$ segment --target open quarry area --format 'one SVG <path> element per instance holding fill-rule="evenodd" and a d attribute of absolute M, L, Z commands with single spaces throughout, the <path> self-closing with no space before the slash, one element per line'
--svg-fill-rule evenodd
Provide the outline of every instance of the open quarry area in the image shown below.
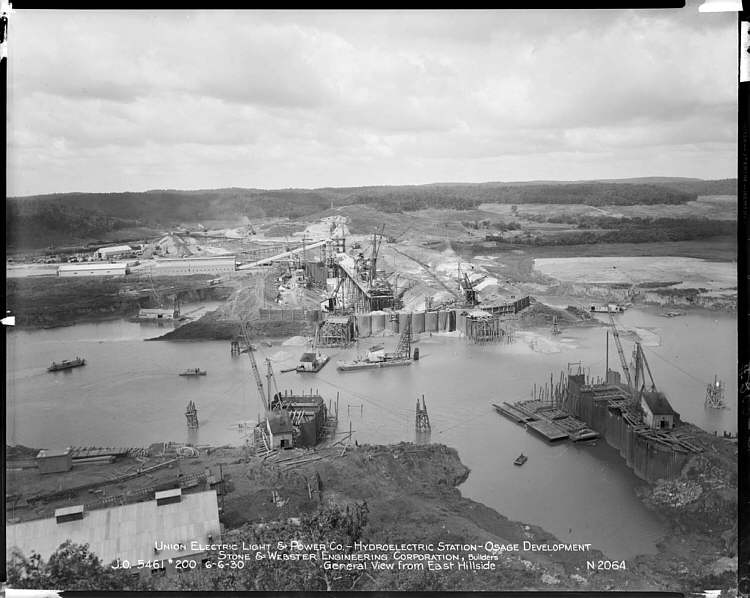
<path fill-rule="evenodd" d="M 8 251 L 6 301 L 17 327 L 9 333 L 6 522 L 12 581 L 20 588 L 40 572 L 29 555 L 35 550 L 46 561 L 83 553 L 57 550 L 66 539 L 98 556 L 98 571 L 111 589 L 180 590 L 627 590 L 736 591 L 737 547 L 736 304 L 736 201 L 723 181 L 701 181 L 705 195 L 685 191 L 683 187 L 637 183 L 501 187 L 493 201 L 484 186 L 248 191 L 161 192 L 153 214 L 125 219 L 126 207 L 144 209 L 130 197 L 112 201 L 110 227 L 55 226 L 31 209 L 9 208 L 18 226 Z M 79 193 L 67 218 L 79 218 L 91 198 Z M 212 208 L 191 219 L 201 200 Z"/>

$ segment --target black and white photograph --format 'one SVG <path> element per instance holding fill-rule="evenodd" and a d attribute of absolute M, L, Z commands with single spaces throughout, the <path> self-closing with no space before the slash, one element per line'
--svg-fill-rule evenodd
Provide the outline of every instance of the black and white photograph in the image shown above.
<path fill-rule="evenodd" d="M 7 24 L 7 111 L 5 320 L 5 554 L 8 597 L 33 590 L 134 591 L 670 591 L 715 597 L 738 595 L 738 395 L 750 392 L 750 366 L 738 367 L 738 82 L 741 30 L 737 15 L 691 0 L 683 8 L 572 10 L 9 10 Z"/>

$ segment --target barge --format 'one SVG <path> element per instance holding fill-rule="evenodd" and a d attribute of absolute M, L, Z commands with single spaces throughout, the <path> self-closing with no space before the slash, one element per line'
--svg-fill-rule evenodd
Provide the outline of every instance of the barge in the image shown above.
<path fill-rule="evenodd" d="M 86 364 L 86 360 L 77 356 L 74 360 L 64 360 L 60 362 L 53 362 L 47 369 L 48 372 L 52 372 L 80 367 Z"/>
<path fill-rule="evenodd" d="M 386 367 L 405 366 L 411 365 L 412 360 L 403 356 L 403 353 L 399 352 L 391 354 L 385 353 L 382 344 L 371 348 L 365 357 L 348 362 L 339 362 L 337 368 L 338 371 L 346 372 L 355 371 L 366 369 L 374 369 Z"/>
<path fill-rule="evenodd" d="M 177 374 L 180 376 L 186 377 L 190 377 L 205 376 L 207 372 L 198 368 L 191 368 Z"/>

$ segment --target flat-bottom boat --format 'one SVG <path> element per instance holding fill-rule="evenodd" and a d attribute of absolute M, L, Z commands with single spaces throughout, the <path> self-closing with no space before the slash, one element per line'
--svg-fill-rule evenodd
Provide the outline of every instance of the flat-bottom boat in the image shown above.
<path fill-rule="evenodd" d="M 179 376 L 193 377 L 194 376 L 205 376 L 207 371 L 196 368 L 191 368 L 179 373 Z"/>
<path fill-rule="evenodd" d="M 525 464 L 528 459 L 529 458 L 522 453 L 514 460 L 514 465 L 519 466 L 521 466 Z"/>
<path fill-rule="evenodd" d="M 77 357 L 72 360 L 64 360 L 60 362 L 52 362 L 51 366 L 47 368 L 47 371 L 51 372 L 69 369 L 82 366 L 86 364 L 86 360 L 81 358 Z"/>

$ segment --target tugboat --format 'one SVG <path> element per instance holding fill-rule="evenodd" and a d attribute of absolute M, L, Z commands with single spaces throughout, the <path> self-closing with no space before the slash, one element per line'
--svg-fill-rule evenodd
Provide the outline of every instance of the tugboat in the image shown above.
<path fill-rule="evenodd" d="M 198 376 L 205 376 L 207 371 L 196 368 L 191 368 L 179 373 L 179 376 L 191 377 Z"/>
<path fill-rule="evenodd" d="M 47 368 L 47 372 L 51 372 L 69 369 L 82 366 L 86 364 L 86 360 L 79 357 L 77 357 L 73 360 L 64 360 L 60 362 L 52 362 L 51 366 Z"/>
<path fill-rule="evenodd" d="M 521 466 L 525 464 L 528 459 L 529 458 L 522 453 L 514 460 L 514 465 L 519 466 Z"/>
<path fill-rule="evenodd" d="M 299 361 L 299 365 L 295 369 L 297 373 L 307 373 L 305 372 L 315 373 L 321 370 L 329 360 L 329 356 L 318 351 L 316 352 L 307 352 L 303 353 Z"/>

